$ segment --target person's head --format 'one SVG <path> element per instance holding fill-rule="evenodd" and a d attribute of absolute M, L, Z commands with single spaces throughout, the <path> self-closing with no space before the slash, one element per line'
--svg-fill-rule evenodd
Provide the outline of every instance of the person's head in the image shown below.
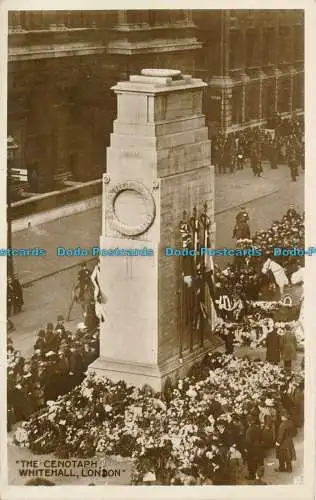
<path fill-rule="evenodd" d="M 191 288 L 193 283 L 193 279 L 192 276 L 184 276 L 184 283 L 190 288 Z"/>
<path fill-rule="evenodd" d="M 293 333 L 293 329 L 292 329 L 291 325 L 287 324 L 285 325 L 285 329 L 284 331 L 285 335 L 291 335 L 289 334 Z"/>
<path fill-rule="evenodd" d="M 85 269 L 87 267 L 85 262 L 81 263 L 81 269 Z"/>
<path fill-rule="evenodd" d="M 64 322 L 64 319 L 62 315 L 58 315 L 57 318 L 57 323 L 59 323 L 59 324 Z"/>
<path fill-rule="evenodd" d="M 53 332 L 54 328 L 54 327 L 52 323 L 47 323 L 46 330 L 46 332 Z"/>

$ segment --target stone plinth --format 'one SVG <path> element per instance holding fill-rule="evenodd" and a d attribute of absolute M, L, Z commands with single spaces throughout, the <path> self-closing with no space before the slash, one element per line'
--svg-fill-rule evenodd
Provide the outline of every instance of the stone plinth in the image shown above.
<path fill-rule="evenodd" d="M 214 209 L 214 173 L 211 164 L 211 148 L 202 108 L 202 99 L 205 83 L 175 70 L 143 70 L 141 75 L 131 75 L 129 81 L 118 83 L 113 89 L 117 95 L 117 118 L 114 123 L 111 145 L 107 150 L 107 173 L 103 179 L 103 195 L 101 248 L 147 249 L 151 256 L 117 256 L 100 258 L 101 276 L 100 285 L 107 298 L 106 308 L 107 320 L 101 324 L 100 337 L 100 357 L 89 368 L 116 380 L 123 379 L 137 385 L 148 384 L 160 391 L 164 380 L 169 376 L 182 375 L 199 358 L 214 347 L 211 335 L 205 339 L 202 347 L 197 338 L 191 351 L 183 349 L 180 354 L 179 300 L 178 293 L 181 274 L 179 257 L 166 257 L 164 251 L 166 247 L 179 247 L 179 236 L 178 227 L 184 211 L 191 212 L 195 204 L 200 212 L 205 201 L 208 206 L 208 215 L 212 224 L 212 237 L 215 238 Z"/>

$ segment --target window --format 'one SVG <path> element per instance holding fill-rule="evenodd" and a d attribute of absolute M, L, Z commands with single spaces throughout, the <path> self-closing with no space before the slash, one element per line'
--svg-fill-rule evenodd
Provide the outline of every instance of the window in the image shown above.
<path fill-rule="evenodd" d="M 295 26 L 294 31 L 294 48 L 295 60 L 300 61 L 304 59 L 304 28 L 301 26 Z"/>
<path fill-rule="evenodd" d="M 256 33 L 254 29 L 250 29 L 247 33 L 246 38 L 246 65 L 249 67 L 255 66 L 257 58 L 256 51 L 256 40 L 257 38 Z"/>
<path fill-rule="evenodd" d="M 235 124 L 240 124 L 242 121 L 242 88 L 241 86 L 237 86 L 232 88 L 232 123 Z"/>
<path fill-rule="evenodd" d="M 246 91 L 246 121 L 254 120 L 259 118 L 259 82 L 254 82 L 256 83 L 251 83 L 247 86 Z"/>
<path fill-rule="evenodd" d="M 294 79 L 293 92 L 293 110 L 298 109 L 304 109 L 304 76 L 302 73 L 295 75 Z"/>
<path fill-rule="evenodd" d="M 240 31 L 235 30 L 231 30 L 230 32 L 229 43 L 229 65 L 230 69 L 235 69 L 240 67 L 241 63 L 240 59 L 241 43 L 242 43 Z"/>
<path fill-rule="evenodd" d="M 270 79 L 264 82 L 263 91 L 263 95 L 262 112 L 263 118 L 268 120 L 272 117 L 274 112 L 275 98 L 275 81 Z"/>
<path fill-rule="evenodd" d="M 220 91 L 214 91 L 213 95 L 210 95 L 210 97 L 208 101 L 209 107 L 207 115 L 212 122 L 220 123 L 221 119 L 221 95 Z"/>
<path fill-rule="evenodd" d="M 287 112 L 289 111 L 290 93 L 290 80 L 287 78 L 283 78 L 279 80 L 278 95 L 278 111 L 282 113 Z"/>
<path fill-rule="evenodd" d="M 263 38 L 262 59 L 262 64 L 265 65 L 272 64 L 274 61 L 274 56 L 275 36 L 275 32 L 273 28 L 266 28 L 263 32 Z"/>
<path fill-rule="evenodd" d="M 284 63 L 286 63 L 290 61 L 291 57 L 291 47 L 290 32 L 290 28 L 288 27 L 280 27 L 279 30 L 279 62 Z"/>

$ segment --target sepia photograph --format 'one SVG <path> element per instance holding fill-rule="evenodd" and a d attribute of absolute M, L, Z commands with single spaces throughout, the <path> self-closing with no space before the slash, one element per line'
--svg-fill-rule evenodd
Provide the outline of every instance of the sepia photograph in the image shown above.
<path fill-rule="evenodd" d="M 304 451 L 309 439 L 304 433 L 305 370 L 304 295 L 305 260 L 316 254 L 316 247 L 305 245 L 305 10 L 288 9 L 9 10 L 7 18 L 7 247 L 0 250 L 7 263 L 6 414 L 7 483 L 12 486 L 253 486 L 304 485 Z"/>

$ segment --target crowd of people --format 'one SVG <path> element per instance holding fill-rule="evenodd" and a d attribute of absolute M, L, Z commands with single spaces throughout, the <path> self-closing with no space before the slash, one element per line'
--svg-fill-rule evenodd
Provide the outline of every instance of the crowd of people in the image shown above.
<path fill-rule="evenodd" d="M 21 312 L 24 304 L 23 291 L 22 287 L 17 274 L 15 273 L 8 276 L 7 281 L 7 308 L 8 328 L 9 332 L 14 330 L 14 326 L 10 318 L 12 316 Z"/>
<path fill-rule="evenodd" d="M 20 352 L 15 350 L 12 341 L 8 338 L 7 357 L 8 403 L 8 428 L 10 429 L 15 422 L 26 419 L 45 405 L 47 401 L 56 399 L 59 395 L 67 393 L 74 387 L 82 382 L 86 370 L 90 363 L 98 357 L 99 350 L 98 331 L 89 331 L 83 323 L 79 325 L 75 333 L 65 329 L 63 317 L 59 314 L 55 327 L 52 323 L 48 323 L 46 329 L 40 329 L 35 342 L 33 356 L 28 360 L 23 357 Z"/>
<path fill-rule="evenodd" d="M 275 115 L 271 129 L 253 128 L 248 128 L 245 130 L 231 133 L 226 136 L 220 132 L 212 138 L 212 163 L 216 166 L 216 171 L 220 174 L 232 173 L 245 167 L 246 161 L 250 164 L 254 175 L 260 177 L 263 170 L 263 162 L 267 162 L 272 169 L 277 169 L 279 163 L 287 163 L 290 169 L 291 179 L 295 181 L 299 174 L 299 167 L 305 169 L 305 161 L 304 126 L 303 119 L 299 117 L 294 117 L 290 119 L 281 119 L 279 115 Z"/>

